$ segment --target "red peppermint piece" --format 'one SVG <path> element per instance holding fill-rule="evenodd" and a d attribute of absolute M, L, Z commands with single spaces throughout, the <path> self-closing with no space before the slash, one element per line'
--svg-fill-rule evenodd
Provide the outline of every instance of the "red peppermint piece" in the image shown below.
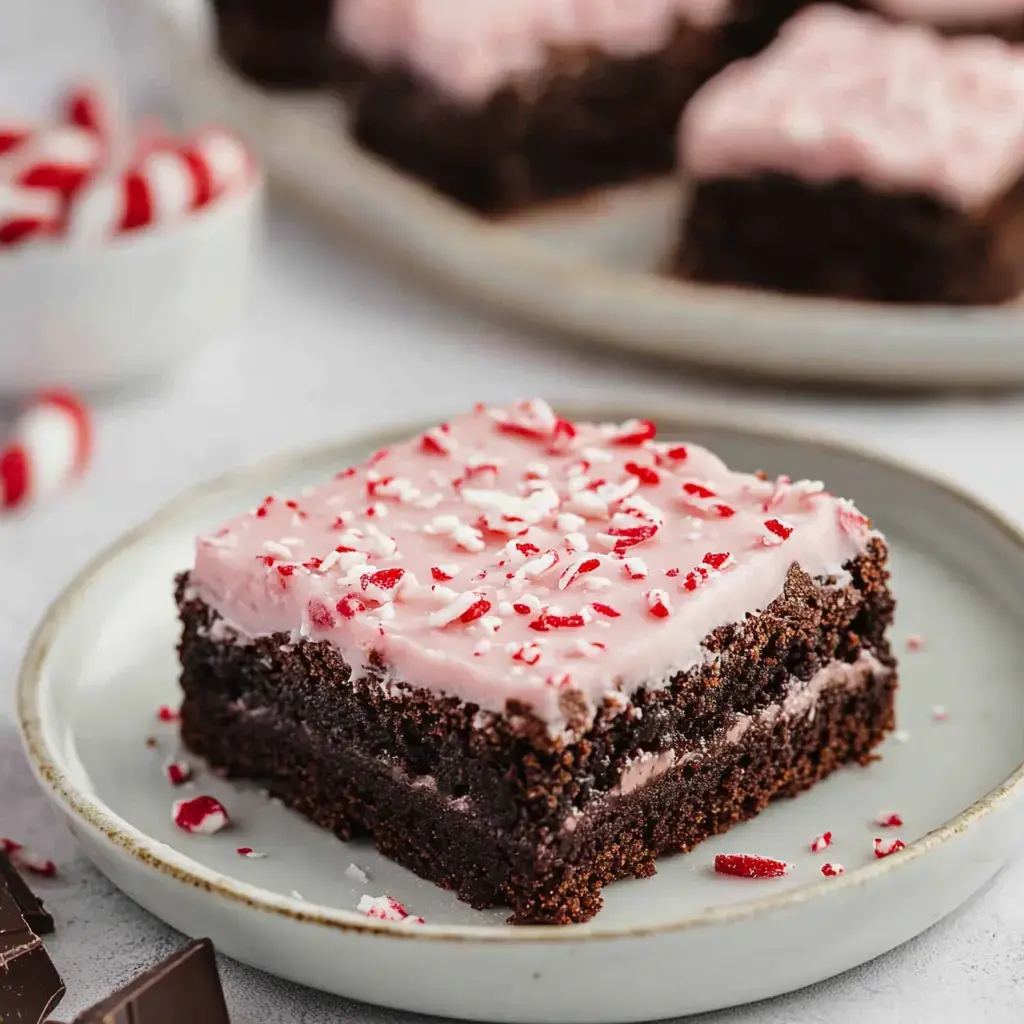
<path fill-rule="evenodd" d="M 240 856 L 250 859 L 262 859 L 268 856 L 264 853 L 258 852 L 253 849 L 254 848 L 242 846 L 237 848 L 236 853 Z"/>
<path fill-rule="evenodd" d="M 717 496 L 715 492 L 704 485 L 693 481 L 682 483 L 682 489 L 685 494 L 691 497 L 702 499 L 709 499 Z"/>
<path fill-rule="evenodd" d="M 631 461 L 625 464 L 624 469 L 632 475 L 637 477 L 642 485 L 654 486 L 660 483 L 660 474 L 654 469 Z"/>
<path fill-rule="evenodd" d="M 566 589 L 582 575 L 590 573 L 600 568 L 601 563 L 599 558 L 594 557 L 584 558 L 569 566 L 565 569 L 560 578 L 558 584 L 559 589 Z"/>
<path fill-rule="evenodd" d="M 836 877 L 845 873 L 845 869 L 842 864 L 825 862 L 821 867 L 821 874 L 826 877 Z"/>
<path fill-rule="evenodd" d="M 568 615 L 560 615 L 542 612 L 538 618 L 529 624 L 530 628 L 540 632 L 545 632 L 552 629 L 571 628 L 582 628 L 587 624 L 583 615 L 579 613 Z"/>
<path fill-rule="evenodd" d="M 720 570 L 728 566 L 731 562 L 732 557 L 730 552 L 707 552 L 703 559 L 703 563 L 715 570 Z"/>
<path fill-rule="evenodd" d="M 777 518 L 772 518 L 765 521 L 764 525 L 767 531 L 781 542 L 789 539 L 793 532 L 793 527 L 783 522 Z"/>
<path fill-rule="evenodd" d="M 832 845 L 832 832 L 826 831 L 815 838 L 810 845 L 811 852 L 820 852 Z"/>
<path fill-rule="evenodd" d="M 465 624 L 468 624 L 484 616 L 491 609 L 491 602 L 483 598 L 480 598 L 459 616 L 459 621 Z"/>
<path fill-rule="evenodd" d="M 378 897 L 362 896 L 356 909 L 368 917 L 385 921 L 400 922 L 408 924 L 423 924 L 424 920 L 421 917 L 410 915 L 402 903 L 387 894 Z"/>
<path fill-rule="evenodd" d="M 595 612 L 609 618 L 617 618 L 621 616 L 621 613 L 613 607 L 607 604 L 595 602 L 591 605 Z"/>
<path fill-rule="evenodd" d="M 296 565 L 291 563 L 284 563 L 276 565 L 276 570 L 280 576 L 287 578 L 293 575 L 296 569 Z"/>
<path fill-rule="evenodd" d="M 194 834 L 209 836 L 223 829 L 230 823 L 226 810 L 220 802 L 211 796 L 199 796 L 194 798 L 178 801 L 174 804 L 172 814 L 175 825 L 184 831 Z"/>
<path fill-rule="evenodd" d="M 608 439 L 609 444 L 615 446 L 639 446 L 655 438 L 657 430 L 656 425 L 649 420 L 632 419 L 622 424 Z"/>
<path fill-rule="evenodd" d="M 156 717 L 163 722 L 176 722 L 181 718 L 178 710 L 164 704 L 157 709 Z"/>
<path fill-rule="evenodd" d="M 192 768 L 187 762 L 170 762 L 164 768 L 165 774 L 169 782 L 176 787 L 182 785 L 191 779 L 192 775 Z"/>
<path fill-rule="evenodd" d="M 657 533 L 659 528 L 657 524 L 650 523 L 633 527 L 613 527 L 608 530 L 608 535 L 616 538 L 614 548 L 615 553 L 621 553 L 630 548 L 644 543 L 654 537 Z"/>
<path fill-rule="evenodd" d="M 535 665 L 540 661 L 542 654 L 540 647 L 536 644 L 532 643 L 527 643 L 522 645 L 512 653 L 512 660 L 531 666 Z"/>
<path fill-rule="evenodd" d="M 434 566 L 431 569 L 432 578 L 437 582 L 447 582 L 454 578 L 455 573 L 451 571 L 451 567 Z"/>
<path fill-rule="evenodd" d="M 17 868 L 26 870 L 36 875 L 49 878 L 57 875 L 57 869 L 55 863 L 49 859 L 41 857 L 25 848 L 23 845 L 8 838 L 0 837 L 0 847 L 9 857 L 11 861 Z"/>
<path fill-rule="evenodd" d="M 349 594 L 338 601 L 336 608 L 337 612 L 345 619 L 353 619 L 358 614 L 366 610 L 366 606 L 360 597 L 354 594 Z"/>
<path fill-rule="evenodd" d="M 903 827 L 904 822 L 900 814 L 892 812 L 884 812 L 876 818 L 875 823 L 877 826 L 885 828 L 896 828 Z"/>
<path fill-rule="evenodd" d="M 528 605 L 522 602 L 517 602 L 513 604 L 513 609 L 517 614 L 524 615 L 528 615 L 532 613 L 533 609 Z"/>
<path fill-rule="evenodd" d="M 873 848 L 874 856 L 878 859 L 882 859 L 906 848 L 906 844 L 900 838 L 895 838 L 888 840 L 877 837 L 873 839 Z"/>
<path fill-rule="evenodd" d="M 426 454 L 446 456 L 452 453 L 452 447 L 447 436 L 449 429 L 447 425 L 427 432 L 420 438 L 420 450 Z"/>
<path fill-rule="evenodd" d="M 716 855 L 714 863 L 714 869 L 716 873 L 746 878 L 759 879 L 779 878 L 788 874 L 793 866 L 782 861 L 758 855 L 742 854 L 728 854 L 726 855 Z"/>
<path fill-rule="evenodd" d="M 360 581 L 362 590 L 381 600 L 388 600 L 394 595 L 405 576 L 405 570 L 401 568 L 390 568 L 378 570 L 362 576 Z"/>
<path fill-rule="evenodd" d="M 708 570 L 698 565 L 693 571 L 687 573 L 684 578 L 682 586 L 684 590 L 691 592 L 695 591 L 707 581 L 710 575 Z"/>
<path fill-rule="evenodd" d="M 309 620 L 311 625 L 319 629 L 332 629 L 336 624 L 334 617 L 329 608 L 321 601 L 317 599 L 311 599 L 308 604 L 307 609 Z"/>
<path fill-rule="evenodd" d="M 668 594 L 662 590 L 652 590 L 647 592 L 644 595 L 647 605 L 647 611 L 653 618 L 663 619 L 667 618 L 672 614 L 672 610 Z"/>

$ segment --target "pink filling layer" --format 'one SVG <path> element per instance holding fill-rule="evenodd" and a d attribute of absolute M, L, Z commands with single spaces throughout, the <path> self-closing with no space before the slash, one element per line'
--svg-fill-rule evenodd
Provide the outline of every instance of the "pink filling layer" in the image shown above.
<path fill-rule="evenodd" d="M 700 446 L 659 443 L 645 420 L 619 425 L 568 424 L 538 400 L 503 410 L 482 409 L 384 453 L 291 501 L 275 498 L 197 541 L 192 587 L 244 638 L 280 632 L 332 642 L 359 674 L 375 651 L 393 678 L 502 712 L 510 698 L 526 703 L 556 731 L 566 727 L 566 695 L 581 697 L 591 713 L 609 697 L 618 701 L 641 685 L 666 685 L 674 674 L 704 661 L 703 637 L 764 607 L 778 596 L 794 561 L 812 576 L 835 575 L 876 536 L 854 507 L 811 482 L 769 481 L 731 470 Z"/>
<path fill-rule="evenodd" d="M 709 750 L 721 745 L 732 745 L 740 742 L 751 728 L 774 723 L 780 718 L 794 718 L 813 717 L 817 704 L 823 695 L 834 690 L 854 691 L 863 687 L 876 675 L 888 671 L 870 652 L 862 652 L 853 664 L 835 661 L 831 662 L 806 681 L 791 680 L 790 691 L 784 701 L 752 715 L 739 718 L 718 744 L 709 743 Z M 700 756 L 692 753 L 678 754 L 674 749 L 656 753 L 644 753 L 635 758 L 624 770 L 617 785 L 610 795 L 620 796 L 629 794 L 661 777 L 678 764 L 684 764 Z"/>
<path fill-rule="evenodd" d="M 554 48 L 593 48 L 614 56 L 629 57 L 655 51 L 666 44 L 681 20 L 705 30 L 723 24 L 730 12 L 732 0 L 467 0 L 337 0 L 334 32 L 342 46 L 375 64 L 397 64 L 407 66 L 455 97 L 468 101 L 483 101 L 508 81 L 544 70 Z"/>
<path fill-rule="evenodd" d="M 885 191 L 926 191 L 964 209 L 983 205 L 1009 188 L 1024 170 L 1024 51 L 989 37 L 944 38 L 932 29 L 914 25 L 894 25 L 874 15 L 863 15 L 833 6 L 817 6 L 791 20 L 771 47 L 758 57 L 732 65 L 698 92 L 684 115 L 680 136 L 681 166 L 699 179 L 777 172 L 817 183 L 850 176 Z"/>
<path fill-rule="evenodd" d="M 919 21 L 936 25 L 971 25 L 1014 18 L 1024 15 L 1024 0 L 870 0 L 871 6 L 880 12 L 893 17 Z"/>

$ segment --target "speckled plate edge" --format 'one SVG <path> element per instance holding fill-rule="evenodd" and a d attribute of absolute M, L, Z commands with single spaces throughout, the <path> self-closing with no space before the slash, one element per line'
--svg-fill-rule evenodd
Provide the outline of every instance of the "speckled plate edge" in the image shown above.
<path fill-rule="evenodd" d="M 191 488 L 107 549 L 86 566 L 54 601 L 30 639 L 18 680 L 17 707 L 21 734 L 33 771 L 72 819 L 87 826 L 135 860 L 182 883 L 264 912 L 343 931 L 379 934 L 409 942 L 559 943 L 634 938 L 695 929 L 744 919 L 863 886 L 882 875 L 898 871 L 959 836 L 1014 797 L 1024 794 L 1024 765 L 957 816 L 908 845 L 903 852 L 852 871 L 839 878 L 816 881 L 791 890 L 730 906 L 716 907 L 663 924 L 640 927 L 550 929 L 539 925 L 510 928 L 429 924 L 413 929 L 368 919 L 354 912 L 314 905 L 278 895 L 215 872 L 142 833 L 75 784 L 46 739 L 41 713 L 43 666 L 67 616 L 99 573 L 197 502 L 264 477 L 321 463 L 331 451 L 372 450 L 422 431 L 430 424 L 417 423 L 344 439 L 295 453 L 278 455 Z M 845 455 L 914 477 L 942 491 L 983 518 L 1024 554 L 1024 532 L 993 508 L 946 479 L 868 449 L 836 440 L 818 440 L 776 424 L 738 421 L 734 415 L 710 410 L 697 412 L 645 407 L 644 414 L 658 423 L 664 431 L 682 436 L 693 430 L 708 429 L 781 441 Z M 637 410 L 615 406 L 579 406 L 560 402 L 558 407 L 576 419 L 627 420 Z"/>
<path fill-rule="evenodd" d="M 1017 304 L 998 307 L 906 306 L 799 297 L 732 287 L 695 285 L 652 274 L 615 271 L 539 243 L 515 227 L 515 221 L 491 221 L 466 211 L 349 143 L 340 129 L 341 115 L 323 120 L 307 99 L 267 94 L 245 83 L 215 57 L 197 19 L 196 0 L 148 0 L 159 20 L 178 90 L 191 114 L 226 121 L 243 133 L 264 160 L 274 185 L 316 213 L 319 221 L 351 232 L 406 270 L 470 303 L 482 305 L 514 320 L 553 330 L 567 340 L 754 377 L 904 389 L 1006 387 L 1024 382 L 1024 315 Z M 600 195 L 580 200 L 579 209 L 599 213 L 603 202 Z M 548 217 L 543 209 L 529 213 L 530 220 Z M 561 223 L 562 211 L 555 207 L 551 223 Z M 671 188 L 671 182 L 657 182 L 651 190 Z"/>

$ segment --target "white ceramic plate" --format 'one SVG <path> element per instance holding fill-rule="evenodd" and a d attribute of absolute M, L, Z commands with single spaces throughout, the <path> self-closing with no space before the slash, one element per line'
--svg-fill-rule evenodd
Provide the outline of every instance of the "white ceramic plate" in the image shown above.
<path fill-rule="evenodd" d="M 967 495 L 890 462 L 835 445 L 653 411 L 665 435 L 704 442 L 738 467 L 811 476 L 855 497 L 890 537 L 899 614 L 898 649 L 909 634 L 924 633 L 926 650 L 904 656 L 899 718 L 910 740 L 886 742 L 880 763 L 848 770 L 683 857 L 661 860 L 656 878 L 615 884 L 606 891 L 606 907 L 591 924 L 563 929 L 506 926 L 501 911 L 481 913 L 382 858 L 364 843 L 345 845 L 257 793 L 199 772 L 195 791 L 218 795 L 238 822 L 235 830 L 204 838 L 180 834 L 170 822 L 172 791 L 160 767 L 175 750 L 173 729 L 154 720 L 156 706 L 177 701 L 172 575 L 190 562 L 193 535 L 263 498 L 323 478 L 395 437 L 370 437 L 275 461 L 195 489 L 100 557 L 55 603 L 30 645 L 19 686 L 20 721 L 34 770 L 95 863 L 134 899 L 185 933 L 210 936 L 224 953 L 289 979 L 370 1002 L 446 1016 L 487 1020 L 598 1024 L 675 1016 L 772 996 L 849 969 L 908 940 L 958 906 L 998 870 L 1024 831 L 1024 688 L 1021 678 L 1024 661 L 1024 537 Z M 708 867 L 719 852 L 759 852 L 790 860 L 797 869 L 780 881 L 754 882 L 716 877 Z M 353 912 L 361 894 L 391 893 L 428 921 L 422 928 L 374 922 Z M 907 850 L 882 861 L 872 858 L 873 819 L 884 809 L 902 813 Z M 807 845 L 826 829 L 836 840 L 827 854 L 812 855 Z M 579 417 L 625 418 L 631 410 L 568 409 Z M 826 859 L 844 863 L 847 875 L 824 880 L 818 869 Z M 365 868 L 371 880 L 363 885 L 344 874 L 350 862 Z M 247 861 L 234 852 L 244 844 L 269 856 Z M 949 720 L 935 722 L 930 709 L 942 704 Z"/>
<path fill-rule="evenodd" d="M 605 192 L 505 221 L 488 221 L 463 210 L 362 152 L 342 133 L 339 106 L 326 97 L 273 97 L 245 84 L 213 56 L 204 0 L 149 0 L 160 15 L 179 92 L 193 116 L 225 121 L 244 134 L 263 159 L 275 183 L 315 208 L 322 221 L 340 224 L 390 253 L 403 264 L 462 297 L 520 319 L 584 341 L 750 375 L 907 387 L 1005 386 L 1024 381 L 1024 314 L 1017 307 L 983 308 L 908 307 L 781 296 L 750 290 L 684 284 L 657 274 L 672 246 L 680 220 L 681 190 L 671 181 Z"/>

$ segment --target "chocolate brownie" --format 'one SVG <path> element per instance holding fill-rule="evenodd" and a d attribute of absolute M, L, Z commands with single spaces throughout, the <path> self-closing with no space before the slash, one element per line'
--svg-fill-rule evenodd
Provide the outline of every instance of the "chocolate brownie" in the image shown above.
<path fill-rule="evenodd" d="M 666 0 L 634 5 L 569 5 L 543 0 L 522 4 L 490 4 L 473 12 L 423 0 L 348 0 L 337 8 L 334 37 L 345 59 L 344 91 L 349 95 L 354 136 L 363 146 L 457 201 L 483 212 L 500 212 L 592 188 L 671 171 L 675 128 L 687 98 L 726 60 L 722 34 L 730 8 L 727 0 Z M 349 91 L 353 65 L 361 67 L 361 85 L 353 98 Z"/>
<path fill-rule="evenodd" d="M 1024 73 L 1024 53 L 994 38 L 948 38 L 929 28 L 888 22 L 876 16 L 825 6 L 810 8 L 789 22 L 776 41 L 760 56 L 732 65 L 699 92 L 682 118 L 679 165 L 695 187 L 675 262 L 677 273 L 695 281 L 748 285 L 788 292 L 906 303 L 997 304 L 1014 300 L 1024 288 L 1024 94 L 1017 85 Z"/>
<path fill-rule="evenodd" d="M 195 566 L 179 578 L 183 742 L 229 776 L 253 780 L 338 837 L 369 836 L 381 852 L 478 907 L 509 905 L 514 923 L 569 923 L 589 920 L 601 907 L 601 887 L 619 878 L 651 875 L 658 857 L 686 850 L 762 810 L 774 797 L 795 795 L 847 762 L 864 762 L 894 724 L 895 664 L 886 635 L 893 616 L 884 541 L 860 512 L 815 484 L 736 473 L 698 446 L 658 442 L 649 421 L 600 426 L 567 422 L 538 401 L 478 411 L 375 456 L 291 501 L 275 497 L 197 541 Z"/>

